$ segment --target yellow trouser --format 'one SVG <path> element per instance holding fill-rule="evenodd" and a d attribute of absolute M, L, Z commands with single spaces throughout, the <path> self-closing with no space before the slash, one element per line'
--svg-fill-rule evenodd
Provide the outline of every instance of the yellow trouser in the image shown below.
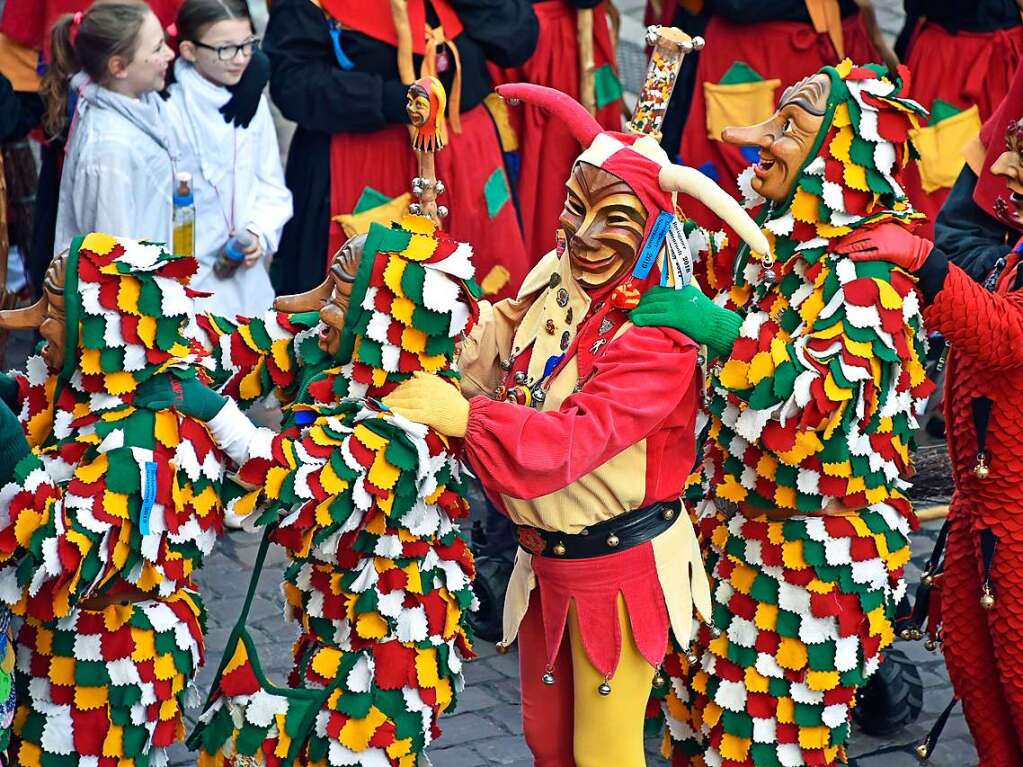
<path fill-rule="evenodd" d="M 547 686 L 540 681 L 547 663 L 538 592 L 534 592 L 529 609 L 519 631 L 519 644 L 524 733 L 538 767 L 642 767 L 646 766 L 643 732 L 645 713 L 655 669 L 641 655 L 635 643 L 623 598 L 618 598 L 618 617 L 622 640 L 621 658 L 615 674 L 609 681 L 611 692 L 605 696 L 598 689 L 605 679 L 590 663 L 585 653 L 574 604 L 570 608 L 568 620 L 569 641 L 560 648 L 553 667 L 556 683 Z"/>

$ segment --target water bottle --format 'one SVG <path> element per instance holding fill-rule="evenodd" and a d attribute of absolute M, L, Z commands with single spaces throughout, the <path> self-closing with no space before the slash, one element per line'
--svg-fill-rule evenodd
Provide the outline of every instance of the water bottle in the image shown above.
<path fill-rule="evenodd" d="M 228 279 L 234 274 L 244 261 L 246 253 L 256 242 L 254 236 L 245 230 L 232 235 L 222 248 L 213 267 L 214 274 L 221 279 Z"/>
<path fill-rule="evenodd" d="M 176 176 L 177 181 L 173 196 L 173 250 L 176 255 L 195 257 L 195 210 L 194 199 L 191 187 L 192 178 L 190 173 L 180 172 Z"/>

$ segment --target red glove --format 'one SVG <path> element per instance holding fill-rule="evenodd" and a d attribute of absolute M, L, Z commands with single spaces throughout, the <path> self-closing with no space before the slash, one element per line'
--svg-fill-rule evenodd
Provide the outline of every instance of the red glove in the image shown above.
<path fill-rule="evenodd" d="M 846 256 L 857 262 L 870 261 L 885 261 L 890 262 L 908 272 L 915 273 L 924 265 L 934 246 L 933 242 L 913 234 L 902 226 L 892 223 L 886 223 L 872 228 L 854 231 L 838 241 L 832 248 L 832 252 Z"/>

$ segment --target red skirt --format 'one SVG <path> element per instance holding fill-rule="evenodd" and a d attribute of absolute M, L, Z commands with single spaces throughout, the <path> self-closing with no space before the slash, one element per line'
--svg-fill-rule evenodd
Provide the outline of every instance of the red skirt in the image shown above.
<path fill-rule="evenodd" d="M 930 111 L 935 100 L 939 98 L 963 110 L 977 104 L 981 123 L 989 118 L 1008 91 L 1023 50 L 1023 26 L 991 32 L 951 34 L 939 25 L 925 22 L 916 30 L 910 44 L 907 64 L 912 74 L 911 96 Z M 924 192 L 917 163 L 911 163 L 904 172 L 904 185 L 915 208 L 928 216 L 926 229 L 921 229 L 922 236 L 933 237 L 933 221 L 949 193 L 950 186 Z"/>
<path fill-rule="evenodd" d="M 495 126 L 485 107 L 480 105 L 462 114 L 460 135 L 449 129 L 450 144 L 436 155 L 437 176 L 445 184 L 446 192 L 437 200 L 451 211 L 443 227 L 457 239 L 469 243 L 474 249 L 477 280 L 483 279 L 495 265 L 503 265 L 510 273 L 510 279 L 498 297 L 514 296 L 530 266 L 504 168 L 503 156 Z M 330 159 L 332 216 L 351 212 L 367 186 L 391 198 L 410 192 L 412 179 L 417 175 L 417 164 L 406 125 L 393 125 L 371 134 L 340 133 L 332 135 Z M 345 235 L 340 224 L 331 220 L 327 259 L 344 243 Z"/>
<path fill-rule="evenodd" d="M 708 138 L 707 109 L 702 83 L 718 83 L 734 61 L 743 61 L 757 71 L 764 80 L 777 79 L 781 81 L 776 100 L 783 89 L 825 66 L 840 63 L 827 33 L 817 34 L 808 23 L 777 21 L 742 25 L 711 17 L 704 35 L 707 44 L 700 54 L 692 105 L 682 136 L 680 153 L 683 163 L 699 169 L 716 180 L 725 191 L 741 200 L 736 181 L 738 174 L 756 160 L 756 150 L 745 149 Z M 868 63 L 879 59 L 860 17 L 858 13 L 843 20 L 844 53 L 856 63 Z M 696 219 L 702 226 L 712 229 L 723 227 L 721 221 L 703 206 L 688 198 L 682 198 L 680 204 L 687 215 Z"/>
<path fill-rule="evenodd" d="M 528 256 L 533 264 L 554 247 L 555 234 L 565 199 L 565 183 L 581 147 L 565 128 L 556 124 L 548 114 L 538 107 L 524 104 L 510 109 L 510 116 L 520 142 L 520 173 L 517 190 Z M 578 99 L 580 95 L 580 78 L 577 33 L 577 10 L 569 0 L 546 0 L 532 5 L 539 21 L 539 39 L 533 56 L 521 67 L 501 70 L 491 67 L 492 76 L 497 83 L 526 82 L 555 88 Z M 594 8 L 594 59 L 597 68 L 614 63 L 614 51 L 603 5 Z M 620 99 L 597 110 L 596 119 L 606 129 L 621 130 L 622 112 Z"/>
<path fill-rule="evenodd" d="M 531 559 L 541 597 L 542 619 L 545 635 L 548 666 L 552 666 L 561 646 L 570 604 L 574 602 L 582 641 L 587 656 L 597 671 L 609 677 L 616 672 L 621 653 L 622 639 L 618 615 L 618 595 L 623 597 L 633 635 L 640 653 L 654 667 L 660 666 L 666 654 L 670 624 L 663 591 L 658 576 L 653 544 L 649 541 L 625 551 L 595 558 L 570 560 L 536 556 Z"/>

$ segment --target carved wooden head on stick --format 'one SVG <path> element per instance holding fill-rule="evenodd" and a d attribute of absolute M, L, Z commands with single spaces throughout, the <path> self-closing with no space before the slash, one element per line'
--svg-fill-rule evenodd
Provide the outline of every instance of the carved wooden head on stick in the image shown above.
<path fill-rule="evenodd" d="M 447 141 L 447 131 L 445 122 L 446 94 L 439 80 L 431 75 L 420 79 L 411 85 L 408 91 L 406 108 L 414 128 L 413 147 L 418 152 L 433 152 L 443 148 Z"/>

